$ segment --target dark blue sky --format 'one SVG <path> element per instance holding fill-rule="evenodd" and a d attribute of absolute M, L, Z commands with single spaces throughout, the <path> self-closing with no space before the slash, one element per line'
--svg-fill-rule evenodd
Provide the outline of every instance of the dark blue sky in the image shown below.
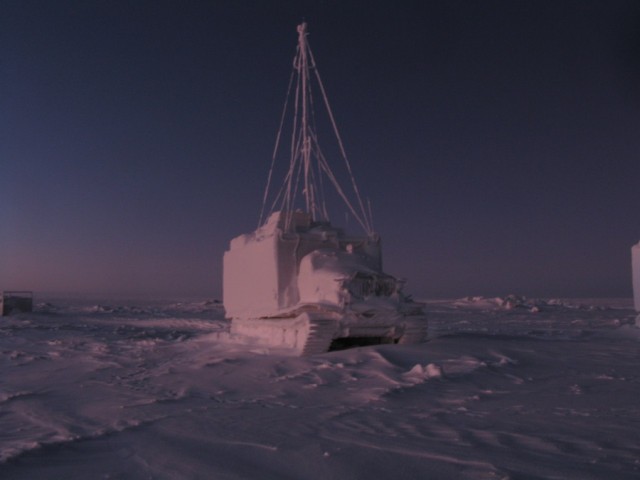
<path fill-rule="evenodd" d="M 375 228 L 383 236 L 386 271 L 409 280 L 407 289 L 420 297 L 519 294 L 531 296 L 630 296 L 630 246 L 640 240 L 640 4 L 636 1 L 384 1 L 49 1 L 3 0 L 0 9 L 0 289 L 25 288 L 41 291 L 221 296 L 221 258 L 230 238 L 255 228 L 297 39 L 296 26 L 303 18 L 309 23 L 309 38 L 361 190 L 372 202 Z"/>

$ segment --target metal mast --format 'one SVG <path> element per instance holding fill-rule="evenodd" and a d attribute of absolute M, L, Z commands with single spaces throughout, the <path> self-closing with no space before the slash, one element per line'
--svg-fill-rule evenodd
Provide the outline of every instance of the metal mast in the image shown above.
<path fill-rule="evenodd" d="M 306 40 L 306 23 L 303 23 L 297 27 L 298 34 L 299 52 L 297 59 L 298 61 L 296 66 L 300 80 L 302 99 L 301 104 L 302 108 L 301 121 L 301 155 L 303 164 L 304 178 L 304 189 L 303 191 L 307 212 L 311 213 L 313 219 L 318 220 L 316 211 L 314 185 L 310 176 L 311 170 L 311 141 L 309 129 L 309 103 L 311 99 L 311 93 L 309 89 L 309 77 L 308 46 Z"/>
<path fill-rule="evenodd" d="M 350 212 L 368 235 L 373 234 L 370 212 L 365 209 L 361 198 L 331 109 L 307 39 L 307 23 L 302 23 L 297 27 L 298 37 L 298 44 L 291 77 L 273 155 L 267 183 L 264 194 L 263 203 L 259 225 L 263 222 L 282 131 L 288 111 L 292 110 L 290 154 L 290 163 L 282 185 L 271 206 L 271 212 L 278 209 L 289 214 L 295 210 L 298 197 L 304 198 L 304 207 L 314 221 L 330 221 L 324 195 L 323 176 L 332 184 Z M 312 83 L 316 84 L 321 96 L 351 183 L 352 195 L 356 201 L 357 209 L 348 196 L 331 169 L 320 147 L 316 130 Z M 286 230 L 290 227 L 291 215 L 287 215 Z M 294 84 L 296 90 L 290 103 Z M 312 69 L 315 75 L 310 75 Z"/>

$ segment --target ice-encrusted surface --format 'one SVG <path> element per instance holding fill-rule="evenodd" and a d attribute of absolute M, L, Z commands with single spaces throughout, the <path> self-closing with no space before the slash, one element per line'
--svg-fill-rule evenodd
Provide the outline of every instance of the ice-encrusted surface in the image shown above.
<path fill-rule="evenodd" d="M 631 301 L 531 300 L 514 296 L 502 298 L 473 298 L 426 302 L 434 339 L 422 345 L 366 347 L 303 358 L 289 357 L 222 341 L 227 326 L 221 305 L 213 302 L 87 302 L 53 299 L 38 303 L 34 313 L 0 319 L 0 478 L 176 478 L 285 478 L 308 479 L 341 478 L 600 478 L 633 479 L 640 477 L 640 342 Z"/>
<path fill-rule="evenodd" d="M 632 260 L 632 283 L 633 287 L 634 303 L 636 311 L 640 313 L 640 242 L 633 246 L 631 250 Z"/>

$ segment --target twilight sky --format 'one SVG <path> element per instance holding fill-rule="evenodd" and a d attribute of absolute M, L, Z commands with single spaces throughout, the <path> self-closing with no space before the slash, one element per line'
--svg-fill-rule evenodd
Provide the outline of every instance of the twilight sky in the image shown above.
<path fill-rule="evenodd" d="M 371 199 L 375 228 L 384 240 L 385 270 L 408 280 L 407 290 L 419 297 L 521 294 L 529 296 L 630 296 L 630 247 L 640 239 L 640 1 L 330 1 L 65 1 L 4 0 L 0 4 L 0 288 L 82 293 L 160 294 L 221 296 L 222 256 L 231 238 L 255 228 L 297 40 L 296 25 L 304 19 L 309 23 L 309 39 L 363 196 Z"/>

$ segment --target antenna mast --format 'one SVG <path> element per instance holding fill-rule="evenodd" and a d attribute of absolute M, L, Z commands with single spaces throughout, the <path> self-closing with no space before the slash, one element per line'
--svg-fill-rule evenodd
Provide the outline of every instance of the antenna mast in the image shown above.
<path fill-rule="evenodd" d="M 306 39 L 307 32 L 306 31 L 307 24 L 305 22 L 297 27 L 298 35 L 298 54 L 296 67 L 299 75 L 302 96 L 301 135 L 301 155 L 303 164 L 304 178 L 304 188 L 303 192 L 305 199 L 306 208 L 307 212 L 311 213 L 313 220 L 320 220 L 316 217 L 317 211 L 315 200 L 314 183 L 310 177 L 311 169 L 311 140 L 309 128 L 309 103 L 311 100 L 309 86 L 309 74 L 308 47 Z"/>
<path fill-rule="evenodd" d="M 311 216 L 313 221 L 330 221 L 324 197 L 323 176 L 332 184 L 350 212 L 368 235 L 373 234 L 370 212 L 365 209 L 361 198 L 331 109 L 307 39 L 307 24 L 304 22 L 297 27 L 298 37 L 297 51 L 293 64 L 293 70 L 274 151 L 270 170 L 263 200 L 260 222 L 262 224 L 280 141 L 283 125 L 292 94 L 292 87 L 296 84 L 292 104 L 292 131 L 290 149 L 290 163 L 282 186 L 271 206 L 271 213 L 278 208 L 287 213 L 285 225 L 287 231 L 291 225 L 292 213 L 296 207 L 296 199 L 302 197 L 304 201 L 304 208 Z M 347 195 L 331 169 L 319 145 L 315 125 L 312 83 L 316 83 L 321 96 L 350 179 L 352 195 L 356 200 L 357 209 Z M 316 73 L 313 77 L 309 74 L 312 70 Z"/>

